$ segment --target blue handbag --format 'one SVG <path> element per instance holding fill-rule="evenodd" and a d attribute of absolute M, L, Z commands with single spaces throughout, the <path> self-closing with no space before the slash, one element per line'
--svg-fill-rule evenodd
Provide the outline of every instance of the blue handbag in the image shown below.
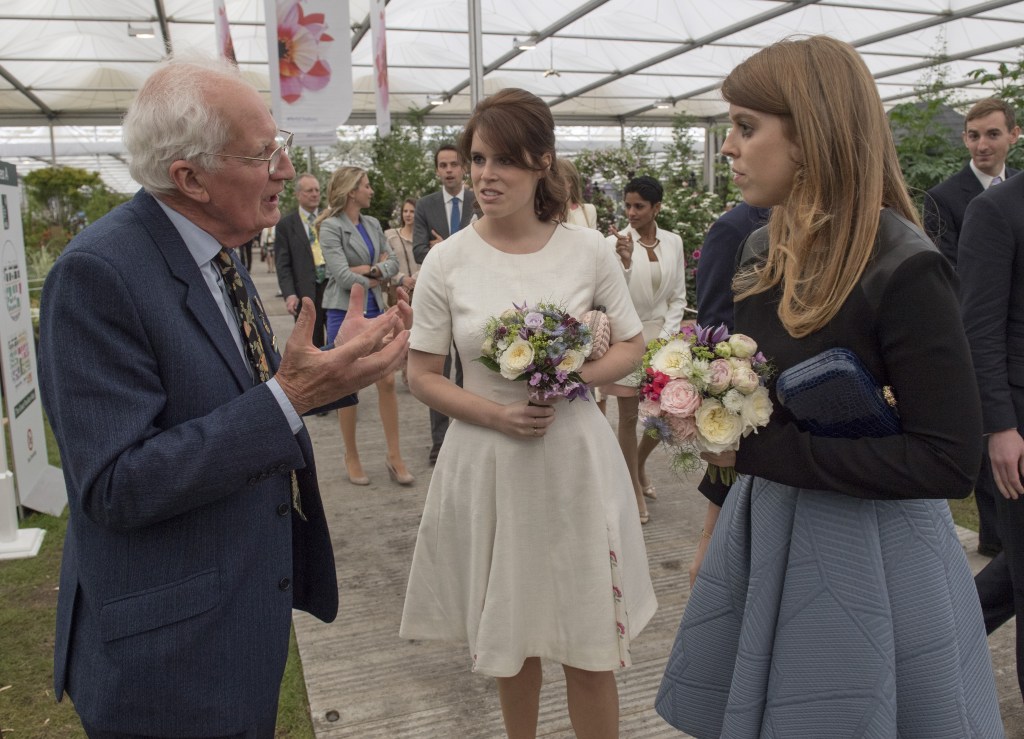
<path fill-rule="evenodd" d="M 880 386 L 855 353 L 846 348 L 832 348 L 789 368 L 779 375 L 776 385 L 776 394 L 781 404 L 791 412 L 799 428 L 816 436 L 842 438 L 882 437 L 902 433 L 895 400 L 890 388 Z"/>

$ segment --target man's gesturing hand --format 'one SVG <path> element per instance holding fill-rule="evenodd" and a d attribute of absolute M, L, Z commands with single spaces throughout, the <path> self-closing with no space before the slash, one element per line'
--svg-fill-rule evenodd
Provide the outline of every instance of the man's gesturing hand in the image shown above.
<path fill-rule="evenodd" d="M 315 314 L 313 303 L 309 298 L 303 298 L 298 319 L 286 345 L 281 364 L 275 377 L 296 411 L 301 415 L 312 409 L 328 404 L 369 385 L 400 368 L 407 354 L 409 333 L 406 326 L 411 324 L 411 310 L 406 302 L 404 310 L 398 305 L 375 319 L 363 318 L 364 292 L 362 286 L 357 284 L 352 287 L 350 307 L 335 347 L 323 352 L 311 343 Z"/>

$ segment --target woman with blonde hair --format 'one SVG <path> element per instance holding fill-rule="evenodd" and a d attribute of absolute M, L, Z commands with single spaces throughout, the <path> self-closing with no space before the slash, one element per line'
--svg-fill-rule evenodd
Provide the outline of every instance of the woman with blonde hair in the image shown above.
<path fill-rule="evenodd" d="M 772 208 L 769 224 L 746 239 L 736 282 L 735 329 L 754 338 L 778 372 L 768 386 L 775 404 L 768 426 L 742 440 L 738 451 L 703 455 L 710 463 L 735 468 L 741 476 L 728 491 L 701 488 L 712 499 L 698 543 L 696 578 L 657 700 L 658 712 L 674 726 L 696 737 L 825 736 L 955 738 L 1004 736 L 978 596 L 945 499 L 968 496 L 980 464 L 981 414 L 968 346 L 960 320 L 954 273 L 921 229 L 900 170 L 889 127 L 871 72 L 851 46 L 826 36 L 780 42 L 760 51 L 732 71 L 721 86 L 733 126 L 721 151 L 732 160 L 734 180 L 750 205 Z M 896 412 L 878 407 L 856 426 L 843 421 L 843 409 L 882 396 L 883 385 L 895 396 Z M 801 403 L 801 386 L 790 384 L 792 367 L 827 390 L 812 403 Z M 839 365 L 849 370 L 841 381 L 816 368 Z"/>
<path fill-rule="evenodd" d="M 568 159 L 557 159 L 557 166 L 565 179 L 569 190 L 569 196 L 566 202 L 566 208 L 564 216 L 564 222 L 592 229 L 597 229 L 598 225 L 596 207 L 592 204 L 583 202 L 584 198 L 580 173 L 572 161 Z"/>
<path fill-rule="evenodd" d="M 332 344 L 344 320 L 352 286 L 359 282 L 366 290 L 365 317 L 373 317 L 384 311 L 384 300 L 380 285 L 398 272 L 398 260 L 388 246 L 378 219 L 360 213 L 370 205 L 373 194 L 365 169 L 345 165 L 334 172 L 327 187 L 327 206 L 318 217 L 315 225 L 324 257 L 328 279 L 323 299 L 326 316 L 327 343 Z M 402 485 L 411 485 L 416 481 L 402 459 L 399 447 L 398 403 L 393 372 L 377 382 L 378 404 L 387 450 L 385 466 L 391 479 Z M 357 446 L 356 423 L 358 405 L 339 409 L 339 419 L 345 450 L 345 462 L 348 478 L 354 485 L 368 485 L 370 481 L 363 468 Z"/>
<path fill-rule="evenodd" d="M 443 375 L 444 359 L 453 340 L 462 357 L 480 357 L 484 323 L 516 305 L 553 301 L 578 318 L 596 305 L 606 305 L 612 337 L 607 353 L 578 370 L 588 384 L 612 381 L 638 362 L 642 351 L 641 326 L 614 258 L 598 232 L 560 223 L 567 188 L 556 167 L 554 124 L 548 105 L 524 90 L 506 89 L 481 100 L 467 123 L 460 144 L 483 216 L 429 251 L 417 282 L 408 380 L 415 396 L 453 418 L 431 479 L 414 553 L 400 633 L 405 638 L 466 642 L 474 672 L 495 677 L 507 734 L 512 739 L 536 737 L 543 657 L 563 666 L 571 725 L 580 739 L 615 739 L 618 735 L 618 696 L 614 669 L 630 665 L 629 646 L 657 608 L 628 474 L 608 424 L 592 402 L 582 399 L 537 406 L 528 402 L 527 383 L 509 381 L 478 362 L 466 361 L 464 388 Z"/>

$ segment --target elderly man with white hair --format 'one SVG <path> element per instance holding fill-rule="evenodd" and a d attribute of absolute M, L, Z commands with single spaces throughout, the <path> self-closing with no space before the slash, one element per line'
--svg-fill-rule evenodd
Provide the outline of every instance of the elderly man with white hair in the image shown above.
<path fill-rule="evenodd" d="M 321 352 L 310 341 L 315 313 L 308 297 L 282 357 L 253 283 L 233 251 L 279 220 L 279 196 L 294 171 L 288 154 L 292 135 L 279 130 L 260 95 L 229 66 L 210 61 L 171 60 L 147 79 L 123 121 L 132 175 L 144 188 L 132 199 L 86 229 L 67 247 L 45 282 L 41 305 L 40 370 L 44 401 L 61 453 L 71 509 L 60 579 L 55 655 L 55 694 L 71 696 L 89 737 L 273 737 L 293 606 L 330 622 L 336 615 L 338 600 L 334 560 L 317 481 L 311 443 L 300 416 L 320 407 L 354 401 L 345 397 L 400 367 L 407 351 L 408 305 L 398 306 L 374 321 L 348 320 L 337 347 Z"/>

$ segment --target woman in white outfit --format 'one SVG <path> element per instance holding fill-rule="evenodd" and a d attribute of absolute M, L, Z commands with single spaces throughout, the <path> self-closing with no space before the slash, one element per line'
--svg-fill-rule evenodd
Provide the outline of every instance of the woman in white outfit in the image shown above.
<path fill-rule="evenodd" d="M 644 341 L 671 336 L 680 330 L 686 305 L 685 261 L 682 240 L 677 234 L 662 229 L 655 224 L 663 198 L 663 187 L 654 177 L 640 176 L 627 183 L 624 196 L 625 214 L 630 226 L 620 232 L 614 228 L 607 240 L 619 257 L 633 303 L 643 323 Z M 631 475 L 641 521 L 646 524 L 650 519 L 645 498 L 656 498 L 655 490 L 645 472 L 645 461 L 659 442 L 645 435 L 637 442 L 638 401 L 638 375 L 630 374 L 612 385 L 601 387 L 603 392 L 618 398 L 618 440 Z"/>

